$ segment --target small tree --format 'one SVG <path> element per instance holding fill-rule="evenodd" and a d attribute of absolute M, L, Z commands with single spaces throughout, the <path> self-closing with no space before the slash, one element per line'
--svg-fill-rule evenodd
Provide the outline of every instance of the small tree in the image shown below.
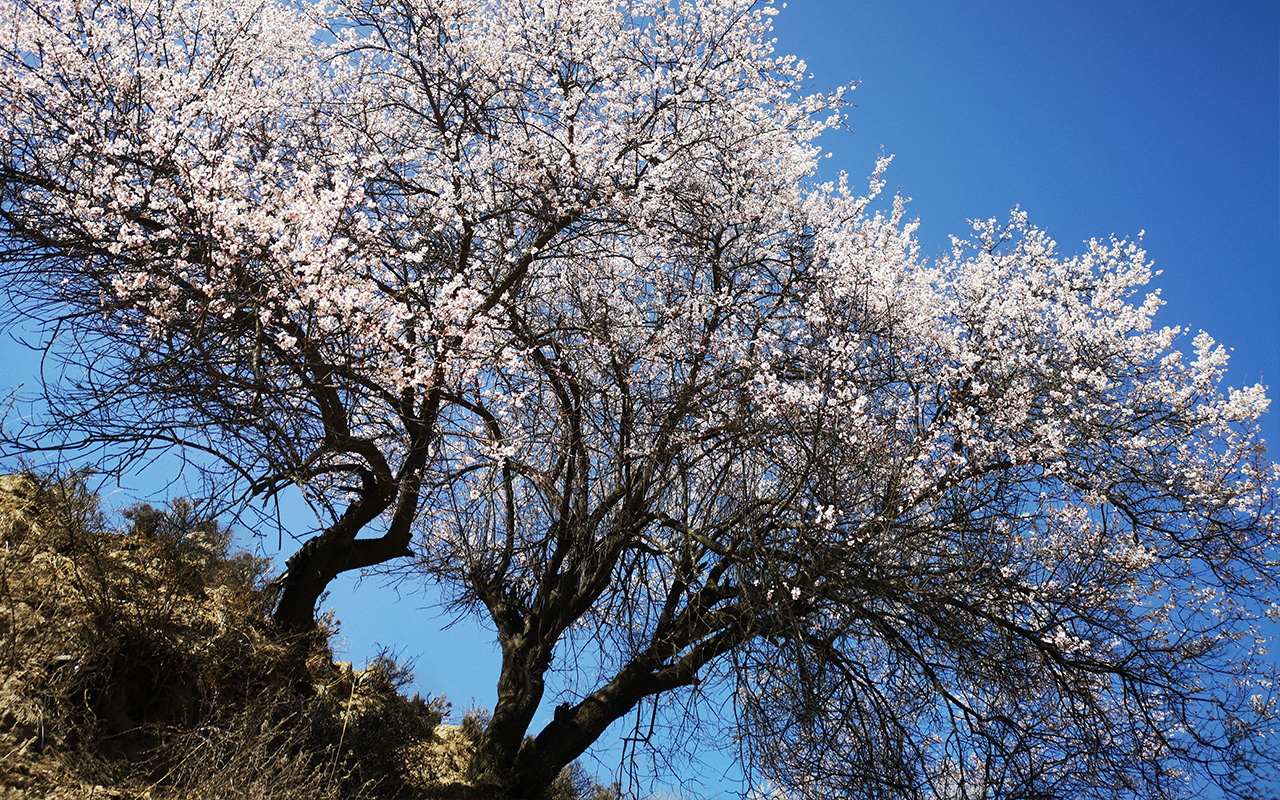
<path fill-rule="evenodd" d="M 1067 258 L 1019 213 L 1005 226 L 989 220 L 935 265 L 921 259 L 901 202 L 871 214 L 887 159 L 878 165 L 867 195 L 815 180 L 816 135 L 838 122 L 842 95 L 800 95 L 804 63 L 771 54 L 768 7 L 730 0 L 346 2 L 329 7 L 215 0 L 3 0 L 0 12 L 0 250 L 14 315 L 42 323 L 59 372 L 47 372 L 48 412 L 39 429 L 9 432 L 25 446 L 98 447 L 126 461 L 166 447 L 201 453 L 249 499 L 298 485 L 327 521 L 288 563 L 275 616 L 284 631 L 309 628 L 318 596 L 338 573 L 382 564 L 444 587 L 495 625 L 503 654 L 496 707 L 478 746 L 478 771 L 497 794 L 531 798 L 641 700 L 723 676 L 740 713 L 744 752 L 763 775 L 808 797 L 1172 797 L 1207 780 L 1246 795 L 1274 762 L 1272 684 L 1252 637 L 1276 587 L 1275 466 L 1265 460 L 1254 422 L 1267 405 L 1261 386 L 1220 394 L 1226 353 L 1202 333 L 1190 360 L 1174 349 L 1181 332 L 1152 326 L 1158 295 L 1140 293 L 1151 274 L 1139 246 L 1114 239 Z M 556 655 L 568 642 L 597 644 L 603 671 L 534 736 L 529 729 Z"/>

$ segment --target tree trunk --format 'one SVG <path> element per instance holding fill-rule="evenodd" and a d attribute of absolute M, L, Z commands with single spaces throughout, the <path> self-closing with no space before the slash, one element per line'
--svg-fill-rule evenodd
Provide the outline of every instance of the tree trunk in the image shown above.
<path fill-rule="evenodd" d="M 477 751 L 473 770 L 478 781 L 491 783 L 498 787 L 514 787 L 516 763 L 530 725 L 545 691 L 544 674 L 550 663 L 550 653 L 536 643 L 528 644 L 525 634 L 503 640 L 503 662 L 497 688 L 498 697 L 492 717 Z M 546 785 L 538 787 L 529 797 L 536 797 Z M 557 765 L 551 779 L 560 771 Z M 507 794 L 513 798 L 521 795 Z"/>
<path fill-rule="evenodd" d="M 556 710 L 553 720 L 535 738 L 525 736 L 544 692 L 544 674 L 550 659 L 539 659 L 532 664 L 518 657 L 528 651 L 511 647 L 511 657 L 504 650 L 504 663 L 499 685 L 499 697 L 493 718 L 477 750 L 474 777 L 484 790 L 486 797 L 495 800 L 538 800 L 565 767 L 585 752 L 612 723 L 626 714 L 643 698 L 690 684 L 695 680 L 696 669 L 669 669 L 656 671 L 636 660 L 627 665 L 608 683 L 574 706 L 563 705 Z"/>
<path fill-rule="evenodd" d="M 553 720 L 536 737 L 525 740 L 513 765 L 510 792 L 510 798 L 535 798 L 552 783 L 562 769 L 584 753 L 601 736 L 608 726 L 628 713 L 644 698 L 690 684 L 694 681 L 696 671 L 670 670 L 655 671 L 643 665 L 641 661 L 631 661 L 607 684 L 594 692 L 575 706 L 563 705 L 556 710 Z"/>
<path fill-rule="evenodd" d="M 330 582 L 343 572 L 377 565 L 396 558 L 414 556 L 407 543 L 389 535 L 377 539 L 355 540 L 333 543 L 332 528 L 305 543 L 302 549 L 287 561 L 287 571 L 275 581 L 281 592 L 273 615 L 274 621 L 284 630 L 290 632 L 304 632 L 314 628 L 316 604 Z"/>
<path fill-rule="evenodd" d="M 280 593 L 273 615 L 273 621 L 284 631 L 294 633 L 309 631 L 315 625 L 315 609 L 319 599 L 332 578 L 326 575 L 332 571 L 330 563 L 333 559 L 316 555 L 327 532 L 305 542 L 301 549 L 287 560 L 285 573 L 274 580 Z"/>
<path fill-rule="evenodd" d="M 410 522 L 417 502 L 417 487 L 413 484 L 400 493 L 392 480 L 381 480 L 366 471 L 361 497 L 350 505 L 336 522 L 320 534 L 307 541 L 286 563 L 286 571 L 274 581 L 281 591 L 272 618 L 286 632 L 305 632 L 314 628 L 316 604 L 330 582 L 343 572 L 376 565 L 400 557 L 413 556 L 409 546 L 411 535 Z M 378 538 L 357 540 L 356 535 L 393 503 L 398 493 L 401 501 L 395 519 L 386 534 Z"/>

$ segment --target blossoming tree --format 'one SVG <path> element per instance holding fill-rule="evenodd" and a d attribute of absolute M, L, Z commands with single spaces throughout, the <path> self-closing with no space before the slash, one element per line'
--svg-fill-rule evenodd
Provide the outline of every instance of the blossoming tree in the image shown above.
<path fill-rule="evenodd" d="M 347 0 L 331 6 L 224 0 L 2 0 L 0 15 L 0 251 L 13 317 L 37 321 L 61 370 L 46 370 L 47 412 L 38 427 L 6 431 L 18 447 L 94 447 L 123 464 L 169 447 L 192 453 L 250 500 L 298 486 L 326 522 L 288 563 L 274 616 L 284 632 L 308 629 L 323 590 L 341 572 L 378 566 L 441 585 L 496 628 L 502 656 L 497 699 L 475 766 L 493 796 L 533 797 L 610 726 L 647 699 L 723 680 L 738 710 L 743 754 L 757 773 L 806 797 L 1173 797 L 1209 782 L 1244 796 L 1265 782 L 1276 757 L 1273 686 L 1255 636 L 1277 588 L 1276 467 L 1266 460 L 1254 423 L 1268 405 L 1261 387 L 1221 390 L 1226 353 L 1210 339 L 1152 325 L 1159 303 L 1143 251 L 1131 241 L 1100 241 L 1069 257 L 1021 215 L 981 223 L 936 264 L 921 259 L 900 200 L 873 214 L 885 160 L 865 193 L 816 179 L 817 135 L 840 120 L 841 95 L 803 94 L 804 63 L 772 54 L 768 7 L 731 0 Z M 558 655 L 594 644 L 599 662 L 540 732 L 529 730 Z"/>

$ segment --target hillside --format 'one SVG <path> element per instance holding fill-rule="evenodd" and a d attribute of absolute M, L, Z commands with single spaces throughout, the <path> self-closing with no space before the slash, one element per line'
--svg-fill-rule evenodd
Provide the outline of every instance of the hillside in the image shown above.
<path fill-rule="evenodd" d="M 310 637 L 281 637 L 267 619 L 271 598 L 263 560 L 230 550 L 230 535 L 213 521 L 200 519 L 193 504 L 179 499 L 162 511 L 142 504 L 127 511 L 128 524 L 113 527 L 82 479 L 50 480 L 28 474 L 0 476 L 0 800 L 83 798 L 318 800 L 483 797 L 483 778 L 467 775 L 470 744 L 482 723 L 469 717 L 459 726 L 441 725 L 448 704 L 404 697 L 396 690 L 411 679 L 406 669 L 384 656 L 361 670 L 334 661 L 326 626 Z M 595 784 L 576 765 L 565 771 L 554 788 L 554 798 L 609 798 L 616 794 Z"/>

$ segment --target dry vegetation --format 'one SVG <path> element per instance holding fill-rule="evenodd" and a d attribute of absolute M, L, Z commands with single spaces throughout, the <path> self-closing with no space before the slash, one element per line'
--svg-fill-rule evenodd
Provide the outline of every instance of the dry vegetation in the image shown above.
<path fill-rule="evenodd" d="M 0 477 L 0 798 L 148 798 L 158 800 L 409 798 L 483 797 L 483 776 L 468 775 L 471 743 L 483 722 L 472 717 L 455 727 L 441 724 L 446 705 L 402 696 L 397 689 L 409 680 L 408 671 L 384 656 L 360 671 L 334 661 L 325 626 L 309 638 L 280 637 L 267 618 L 271 597 L 264 575 L 266 563 L 246 553 L 229 553 L 230 536 L 185 500 L 160 511 L 142 504 L 127 511 L 128 530 L 113 529 L 80 478 L 50 480 L 27 474 Z M 616 798 L 573 764 L 550 791 L 555 800 Z"/>

